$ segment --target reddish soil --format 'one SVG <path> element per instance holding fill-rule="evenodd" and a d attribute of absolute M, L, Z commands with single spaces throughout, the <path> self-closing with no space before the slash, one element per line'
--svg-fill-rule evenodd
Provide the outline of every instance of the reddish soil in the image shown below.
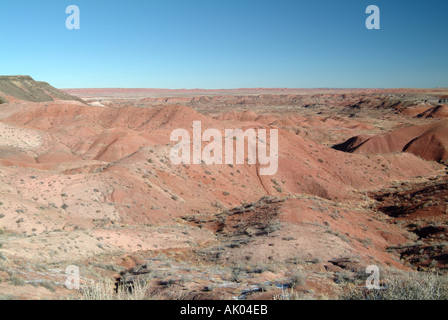
<path fill-rule="evenodd" d="M 448 159 L 448 121 L 441 121 L 429 125 L 419 126 L 413 126 L 384 134 L 368 135 L 363 135 L 354 137 L 345 142 L 334 147 L 335 149 L 352 153 L 375 154 L 381 154 L 401 152 L 408 152 L 427 160 L 432 161 L 443 161 Z"/>
<path fill-rule="evenodd" d="M 436 90 L 342 90 L 256 89 L 222 90 L 71 89 L 65 91 L 85 99 L 89 104 L 78 101 L 12 102 L 0 105 L 0 281 L 0 292 L 27 299 L 67 296 L 73 293 L 62 286 L 61 274 L 67 265 L 81 265 L 84 279 L 97 279 L 106 276 L 126 286 L 142 276 L 151 279 L 150 294 L 162 299 L 176 298 L 213 299 L 270 299 L 281 292 L 281 284 L 290 285 L 297 270 L 307 275 L 307 283 L 295 289 L 312 298 L 337 297 L 344 284 L 337 280 L 343 276 L 352 281 L 370 265 L 407 270 L 415 268 L 446 268 L 446 247 L 439 241 L 446 241 L 446 187 L 445 168 L 448 122 L 443 120 L 445 109 L 438 102 L 443 93 Z M 172 164 L 169 153 L 176 142 L 169 140 L 173 129 L 185 129 L 193 136 L 193 121 L 201 121 L 201 131 L 216 129 L 224 136 L 226 129 L 255 129 L 278 130 L 278 171 L 272 176 L 260 175 L 261 164 Z M 53 283 L 55 291 L 31 285 L 44 279 Z M 23 286 L 14 285 L 11 274 L 28 282 Z M 409 202 L 419 196 L 422 202 Z"/>

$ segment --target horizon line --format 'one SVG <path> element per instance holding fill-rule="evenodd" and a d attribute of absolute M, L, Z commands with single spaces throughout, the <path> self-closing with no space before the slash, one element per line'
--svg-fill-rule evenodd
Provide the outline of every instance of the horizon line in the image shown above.
<path fill-rule="evenodd" d="M 77 90 L 82 89 L 103 90 L 107 89 L 108 90 L 120 89 L 141 90 L 186 90 L 190 91 L 194 90 L 211 91 L 239 90 L 318 90 L 316 89 L 325 90 L 342 90 L 346 89 L 351 90 L 370 90 L 405 89 L 419 89 L 423 90 L 430 89 L 448 89 L 448 87 L 299 87 L 295 88 L 281 87 L 247 87 L 225 88 L 165 88 L 143 87 L 67 87 L 65 88 L 60 88 L 58 89 Z"/>
<path fill-rule="evenodd" d="M 64 88 L 57 88 L 61 90 L 80 90 L 84 89 L 95 90 L 152 90 L 175 91 L 244 91 L 261 91 L 263 90 L 280 91 L 314 90 L 435 90 L 439 89 L 444 90 L 448 90 L 448 87 L 304 87 L 300 88 L 288 87 L 247 87 L 225 88 L 175 88 L 177 89 L 168 88 L 135 87 L 66 87 Z M 0 75 L 0 78 L 21 77 L 31 78 L 34 81 L 51 83 L 44 80 L 37 80 L 32 77 L 33 76 L 17 74 L 18 75 Z"/>

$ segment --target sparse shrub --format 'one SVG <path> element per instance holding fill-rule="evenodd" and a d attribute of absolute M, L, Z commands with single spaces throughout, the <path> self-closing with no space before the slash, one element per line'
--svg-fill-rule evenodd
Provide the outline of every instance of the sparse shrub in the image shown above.
<path fill-rule="evenodd" d="M 98 282 L 90 281 L 85 287 L 81 288 L 80 293 L 78 297 L 79 300 L 143 300 L 145 297 L 147 286 L 146 282 L 142 281 L 136 281 L 132 284 L 131 289 L 119 286 L 116 293 L 114 283 L 108 279 L 104 279 Z"/>
<path fill-rule="evenodd" d="M 257 285 L 260 289 L 262 292 L 266 292 L 270 290 L 271 286 L 269 284 L 265 283 L 258 283 Z"/>
<path fill-rule="evenodd" d="M 49 267 L 45 265 L 40 263 L 36 263 L 34 266 L 35 269 L 40 272 L 46 271 L 48 268 Z"/>
<path fill-rule="evenodd" d="M 229 196 L 230 194 L 230 193 L 226 191 L 224 192 L 223 193 L 224 196 Z"/>
<path fill-rule="evenodd" d="M 409 273 L 400 274 L 384 273 L 383 278 L 385 285 L 378 289 L 367 290 L 365 287 L 362 288 L 350 286 L 340 297 L 340 299 L 347 300 L 448 300 L 448 276 L 428 273 L 407 272 Z"/>
<path fill-rule="evenodd" d="M 219 286 L 215 283 L 210 283 L 212 284 L 207 285 L 205 289 L 205 290 L 210 292 L 214 290 L 214 289 L 218 287 Z"/>
<path fill-rule="evenodd" d="M 263 229 L 263 231 L 269 234 L 270 233 L 272 233 L 276 231 L 281 230 L 282 226 L 280 222 L 278 221 L 272 221 L 267 227 Z"/>
<path fill-rule="evenodd" d="M 369 238 L 365 238 L 367 239 L 362 240 L 362 244 L 367 248 L 371 246 L 372 246 L 372 240 Z"/>
<path fill-rule="evenodd" d="M 331 216 L 330 217 L 334 219 L 334 220 L 338 220 L 339 216 L 338 214 L 333 213 L 329 215 Z"/>
<path fill-rule="evenodd" d="M 242 273 L 236 270 L 233 270 L 232 276 L 231 276 L 229 280 L 233 282 L 237 282 L 237 283 L 241 282 L 241 281 L 244 277 Z"/>
<path fill-rule="evenodd" d="M 288 289 L 283 289 L 282 287 L 282 293 L 273 297 L 273 300 L 312 300 L 312 298 L 302 293 L 298 294 L 300 293 L 295 292 L 292 288 Z"/>
<path fill-rule="evenodd" d="M 176 282 L 174 279 L 170 279 L 161 281 L 160 280 L 160 284 L 168 288 L 173 286 Z"/>
<path fill-rule="evenodd" d="M 319 264 L 323 262 L 323 259 L 321 257 L 317 257 L 310 262 L 314 264 Z"/>
<path fill-rule="evenodd" d="M 288 262 L 296 265 L 299 264 L 306 264 L 306 261 L 300 257 L 293 257 L 288 260 Z"/>
<path fill-rule="evenodd" d="M 254 272 L 262 273 L 267 271 L 271 272 L 276 273 L 278 272 L 278 268 L 276 264 L 275 263 L 271 263 L 259 262 L 254 267 Z"/>
<path fill-rule="evenodd" d="M 305 286 L 306 284 L 306 280 L 307 276 L 305 272 L 301 270 L 296 270 L 292 272 L 291 277 L 291 285 L 290 283 L 291 288 L 293 288 L 297 286 Z"/>
<path fill-rule="evenodd" d="M 432 269 L 433 268 L 437 266 L 437 260 L 432 260 L 429 265 Z"/>
<path fill-rule="evenodd" d="M 253 227 L 249 227 L 245 229 L 245 233 L 248 235 L 254 235 L 259 231 L 255 228 Z"/>
<path fill-rule="evenodd" d="M 14 276 L 11 276 L 8 280 L 12 285 L 17 286 L 25 286 L 26 282 L 22 279 Z"/>
<path fill-rule="evenodd" d="M 19 300 L 19 298 L 18 297 L 13 295 L 8 294 L 6 295 L 0 295 L 0 300 Z"/>
<path fill-rule="evenodd" d="M 57 290 L 54 287 L 54 283 L 52 282 L 46 281 L 42 281 L 44 282 L 40 282 L 39 285 L 43 287 L 52 292 L 54 292 Z"/>
<path fill-rule="evenodd" d="M 348 243 L 352 242 L 351 241 L 349 237 L 345 234 L 341 234 L 339 232 L 337 236 L 344 241 Z"/>

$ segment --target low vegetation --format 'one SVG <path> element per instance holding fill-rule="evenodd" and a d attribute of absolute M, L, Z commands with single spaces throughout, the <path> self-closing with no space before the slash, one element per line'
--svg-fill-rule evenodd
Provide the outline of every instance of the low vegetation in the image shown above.
<path fill-rule="evenodd" d="M 388 273 L 384 275 L 384 282 L 379 289 L 373 289 L 369 290 L 364 287 L 362 288 L 350 286 L 348 290 L 339 298 L 343 300 L 448 300 L 448 276 L 431 273 L 415 272 L 409 272 L 407 273 Z"/>
<path fill-rule="evenodd" d="M 132 288 L 128 288 L 120 287 L 116 290 L 114 284 L 108 279 L 100 281 L 91 281 L 80 290 L 77 298 L 73 299 L 86 300 L 144 300 L 147 288 L 146 284 L 142 282 L 137 282 L 133 283 Z"/>

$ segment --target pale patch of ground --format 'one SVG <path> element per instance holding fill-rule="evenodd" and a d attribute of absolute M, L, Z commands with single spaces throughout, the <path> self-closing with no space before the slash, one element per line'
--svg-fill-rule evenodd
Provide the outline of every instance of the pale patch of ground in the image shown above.
<path fill-rule="evenodd" d="M 42 135 L 38 130 L 26 129 L 15 126 L 10 125 L 0 122 L 0 146 L 6 146 L 15 148 L 28 150 L 34 148 L 41 146 L 43 140 Z"/>

